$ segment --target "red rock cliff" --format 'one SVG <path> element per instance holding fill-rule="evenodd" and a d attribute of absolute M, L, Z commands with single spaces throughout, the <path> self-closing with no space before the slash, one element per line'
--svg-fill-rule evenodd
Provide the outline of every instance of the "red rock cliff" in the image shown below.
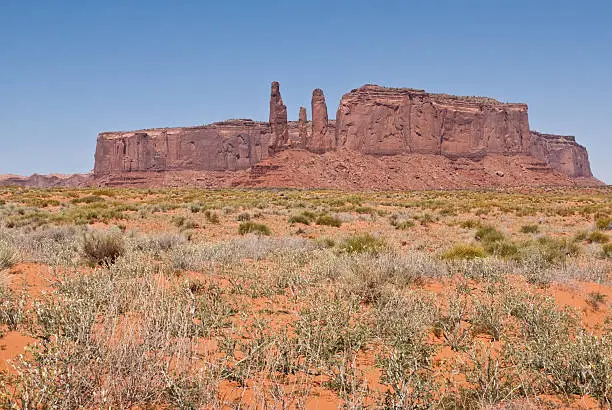
<path fill-rule="evenodd" d="M 109 132 L 99 134 L 96 147 L 94 175 L 136 171 L 195 170 L 231 170 L 246 169 L 267 157 L 270 137 L 270 129 L 269 124 L 250 120 L 232 120 L 198 127 L 165 128 L 125 132 Z"/>
<path fill-rule="evenodd" d="M 343 95 L 336 117 L 336 145 L 369 154 L 390 155 L 409 153 L 439 154 L 452 157 L 478 157 L 488 154 L 515 154 L 529 152 L 530 134 L 526 104 L 505 104 L 492 99 L 479 97 L 458 97 L 440 94 L 431 94 L 418 90 L 403 88 L 388 88 L 372 85 L 367 85 Z"/>
<path fill-rule="evenodd" d="M 312 95 L 312 121 L 308 122 L 306 109 L 301 107 L 298 121 L 287 121 L 287 109 L 282 100 L 279 83 L 273 82 L 271 86 L 269 123 L 248 120 L 233 120 L 196 127 L 154 129 L 138 131 L 101 133 L 98 137 L 94 172 L 95 176 L 131 172 L 154 171 L 233 171 L 247 169 L 269 157 L 291 148 L 302 148 L 320 154 L 331 151 L 344 151 L 359 154 L 382 156 L 414 154 L 441 155 L 450 159 L 460 158 L 479 159 L 489 155 L 521 156 L 538 160 L 548 171 L 552 169 L 572 178 L 592 177 L 586 149 L 575 142 L 575 138 L 530 132 L 526 105 L 503 103 L 486 97 L 459 97 L 442 94 L 431 94 L 420 90 L 405 88 L 389 88 L 372 85 L 365 85 L 344 95 L 338 108 L 336 120 L 329 119 L 323 90 L 315 89 Z"/>
<path fill-rule="evenodd" d="M 550 134 L 545 134 L 534 131 L 531 131 L 531 141 L 530 154 L 535 157 L 549 164 L 555 170 L 570 177 L 592 177 L 588 155 L 586 148 L 576 143 L 574 136 L 565 136 Z"/>

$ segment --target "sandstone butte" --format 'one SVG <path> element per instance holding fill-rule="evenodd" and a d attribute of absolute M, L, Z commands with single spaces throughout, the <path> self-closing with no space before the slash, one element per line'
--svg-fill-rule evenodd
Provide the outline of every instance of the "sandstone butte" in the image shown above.
<path fill-rule="evenodd" d="M 3 179 L 5 184 L 48 186 L 65 185 L 126 186 L 285 187 L 357 189 L 438 189 L 562 185 L 601 185 L 591 174 L 587 151 L 571 136 L 551 135 L 530 130 L 527 104 L 505 103 L 486 97 L 464 97 L 428 93 L 422 90 L 365 85 L 344 95 L 337 110 L 335 120 L 329 119 L 324 93 L 320 88 L 312 91 L 311 122 L 305 107 L 299 107 L 299 121 L 288 121 L 278 81 L 271 84 L 269 122 L 259 122 L 248 119 L 235 119 L 194 127 L 162 128 L 120 132 L 103 132 L 98 135 L 93 173 L 86 176 L 56 177 L 48 178 L 38 175 L 28 178 L 12 177 Z"/>

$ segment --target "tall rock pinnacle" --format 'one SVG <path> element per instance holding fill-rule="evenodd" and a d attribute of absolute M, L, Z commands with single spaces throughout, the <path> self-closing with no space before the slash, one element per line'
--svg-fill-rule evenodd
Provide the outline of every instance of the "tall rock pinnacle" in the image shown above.
<path fill-rule="evenodd" d="M 314 152 L 324 152 L 334 149 L 334 137 L 331 132 L 328 132 L 328 113 L 324 95 L 322 89 L 313 90 L 311 105 L 312 113 L 312 134 L 307 144 L 308 149 Z"/>
<path fill-rule="evenodd" d="M 288 144 L 289 140 L 287 120 L 287 109 L 283 102 L 280 92 L 278 82 L 274 81 L 271 85 L 270 110 L 270 114 L 269 121 L 273 135 L 269 145 L 271 151 L 275 152 Z"/>
<path fill-rule="evenodd" d="M 306 144 L 308 138 L 307 125 L 307 111 L 305 107 L 300 107 L 299 113 L 298 126 L 299 139 L 301 143 L 302 144 Z"/>

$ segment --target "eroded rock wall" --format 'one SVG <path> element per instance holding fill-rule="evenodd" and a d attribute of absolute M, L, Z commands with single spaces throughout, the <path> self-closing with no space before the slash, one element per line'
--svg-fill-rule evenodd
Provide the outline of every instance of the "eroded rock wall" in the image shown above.
<path fill-rule="evenodd" d="M 367 85 L 343 95 L 336 117 L 336 145 L 369 154 L 382 155 L 393 155 L 407 153 L 440 154 L 451 157 L 478 157 L 488 154 L 516 154 L 529 152 L 530 134 L 526 104 L 505 104 L 492 99 L 479 97 L 457 97 L 440 94 L 429 94 L 424 91 L 404 88 L 389 88 L 372 85 Z"/>
<path fill-rule="evenodd" d="M 308 121 L 306 108 L 300 107 L 298 121 L 287 121 L 287 109 L 282 100 L 279 83 L 273 81 L 271 85 L 269 122 L 257 122 L 250 120 L 231 120 L 199 127 L 165 128 L 138 131 L 101 133 L 98 137 L 94 172 L 96 176 L 116 173 L 158 171 L 232 171 L 248 169 L 266 158 L 277 155 L 290 148 L 301 148 L 320 154 L 332 151 L 340 151 L 379 156 L 414 154 L 441 155 L 450 159 L 481 159 L 488 155 L 523 155 L 537 159 L 545 166 L 572 178 L 592 177 L 586 149 L 575 142 L 574 138 L 529 131 L 527 105 L 502 103 L 493 99 L 482 97 L 459 97 L 442 94 L 432 94 L 410 88 L 389 88 L 372 85 L 365 85 L 344 95 L 337 111 L 336 120 L 329 119 L 324 93 L 319 88 L 313 91 L 311 103 L 312 120 Z"/>
<path fill-rule="evenodd" d="M 547 134 L 531 131 L 531 141 L 530 154 L 535 157 L 549 164 L 554 170 L 570 177 L 592 177 L 588 155 L 586 148 L 576 143 L 574 136 L 564 136 L 551 134 Z"/>
<path fill-rule="evenodd" d="M 204 126 L 181 128 L 167 128 L 128 132 L 119 132 L 101 133 L 98 137 L 95 158 L 94 175 L 122 172 L 143 171 L 190 170 L 234 170 L 245 169 L 269 156 L 270 128 L 268 124 L 249 120 L 231 120 Z"/>

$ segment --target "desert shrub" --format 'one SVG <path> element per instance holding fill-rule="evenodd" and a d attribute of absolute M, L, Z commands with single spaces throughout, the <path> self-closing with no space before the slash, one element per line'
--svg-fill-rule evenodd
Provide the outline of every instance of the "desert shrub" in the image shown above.
<path fill-rule="evenodd" d="M 203 204 L 199 203 L 193 203 L 189 205 L 189 208 L 192 213 L 198 213 L 202 211 L 205 207 Z"/>
<path fill-rule="evenodd" d="M 349 254 L 368 253 L 373 254 L 377 254 L 387 247 L 386 242 L 382 239 L 374 236 L 368 233 L 352 236 L 345 239 L 340 246 L 340 250 Z"/>
<path fill-rule="evenodd" d="M 576 256 L 579 252 L 578 245 L 572 241 L 544 236 L 532 241 L 521 244 L 517 258 L 522 261 L 536 266 L 544 266 L 558 264 L 565 262 L 568 256 Z"/>
<path fill-rule="evenodd" d="M 288 222 L 292 224 L 299 223 L 306 225 L 310 225 L 311 221 L 311 219 L 303 215 L 304 214 L 298 214 L 300 215 L 296 215 L 289 217 Z"/>
<path fill-rule="evenodd" d="M 494 227 L 490 225 L 483 225 L 478 228 L 475 234 L 475 238 L 480 241 L 484 244 L 488 244 L 504 240 L 505 238 L 503 234 Z"/>
<path fill-rule="evenodd" d="M 482 258 L 486 257 L 485 250 L 481 247 L 473 245 L 465 244 L 458 244 L 444 252 L 441 258 L 450 260 L 455 259 L 468 259 Z"/>
<path fill-rule="evenodd" d="M 489 243 L 485 244 L 485 250 L 490 254 L 502 258 L 507 258 L 511 259 L 516 258 L 519 252 L 518 246 L 512 242 L 507 240 L 502 240 Z"/>
<path fill-rule="evenodd" d="M 20 357 L 15 364 L 15 377 L 9 380 L 10 389 L 0 380 L 0 408 L 13 408 L 9 404 L 19 403 L 25 408 L 118 408 L 167 406 L 171 408 L 210 408 L 215 394 L 215 384 L 220 378 L 210 367 L 197 374 L 192 371 L 195 367 L 197 339 L 204 334 L 202 327 L 194 322 L 193 312 L 197 310 L 197 300 L 188 288 L 173 283 L 162 284 L 154 278 L 150 266 L 141 269 L 139 260 L 135 258 L 123 264 L 117 264 L 109 268 L 98 269 L 94 274 L 59 277 L 53 297 L 47 297 L 35 303 L 34 329 L 43 342 L 34 346 L 31 357 Z"/>
<path fill-rule="evenodd" d="M 514 305 L 510 313 L 518 319 L 521 325 L 523 339 L 519 346 L 509 346 L 509 355 L 523 373 L 530 372 L 534 377 L 530 385 L 536 392 L 568 395 L 590 395 L 596 398 L 604 405 L 609 405 L 612 401 L 612 393 L 609 382 L 612 371 L 612 342 L 609 329 L 601 336 L 589 334 L 579 327 L 577 316 L 567 311 L 558 309 L 552 300 L 539 297 L 527 296 Z"/>
<path fill-rule="evenodd" d="M 331 226 L 335 227 L 339 227 L 343 224 L 341 220 L 337 218 L 327 214 L 324 214 L 317 217 L 316 222 L 317 225 Z"/>
<path fill-rule="evenodd" d="M 523 233 L 527 234 L 530 233 L 535 233 L 539 232 L 539 228 L 538 225 L 524 225 L 520 228 L 520 232 Z"/>
<path fill-rule="evenodd" d="M 80 228 L 73 226 L 56 226 L 37 230 L 24 237 L 23 245 L 32 259 L 39 262 L 52 265 L 64 264 L 75 265 L 80 262 L 82 233 Z"/>
<path fill-rule="evenodd" d="M 16 330 L 19 324 L 23 322 L 25 318 L 26 299 L 25 296 L 20 298 L 12 291 L 0 283 L 0 325 L 6 325 L 9 330 Z M 0 337 L 2 336 L 0 328 Z"/>
<path fill-rule="evenodd" d="M 199 226 L 197 223 L 190 219 L 184 216 L 174 216 L 171 221 L 174 225 L 181 230 L 188 230 L 198 228 Z"/>
<path fill-rule="evenodd" d="M 477 227 L 480 226 L 480 222 L 476 220 L 465 220 L 460 223 L 460 227 L 468 229 L 472 229 Z"/>
<path fill-rule="evenodd" d="M 410 228 L 414 226 L 415 225 L 414 221 L 405 218 L 397 214 L 394 214 L 389 217 L 389 221 L 392 226 L 399 230 L 405 230 Z"/>
<path fill-rule="evenodd" d="M 86 203 L 84 204 L 89 204 L 99 202 L 105 202 L 105 199 L 100 196 L 94 195 L 90 195 L 85 197 L 77 198 L 71 200 L 71 203 L 75 204 Z"/>
<path fill-rule="evenodd" d="M 606 258 L 612 258 L 612 243 L 607 243 L 602 245 L 602 256 Z"/>
<path fill-rule="evenodd" d="M 328 371 L 333 378 L 338 372 L 342 365 L 354 358 L 359 350 L 365 346 L 370 336 L 370 328 L 360 320 L 353 319 L 361 313 L 360 305 L 357 300 L 345 299 L 327 295 L 324 292 L 315 296 L 311 304 L 302 310 L 295 324 L 296 341 L 309 365 L 319 370 Z"/>
<path fill-rule="evenodd" d="M 595 223 L 597 229 L 602 230 L 611 230 L 612 228 L 612 218 L 610 217 L 602 217 L 598 219 L 597 219 Z"/>
<path fill-rule="evenodd" d="M 376 212 L 376 210 L 374 208 L 366 206 L 359 206 L 355 208 L 355 212 L 359 214 L 375 214 Z"/>
<path fill-rule="evenodd" d="M 414 218 L 419 221 L 421 225 L 427 225 L 436 221 L 436 219 L 432 215 L 428 213 L 424 213 L 424 214 L 415 216 L 417 217 Z"/>
<path fill-rule="evenodd" d="M 386 341 L 385 346 L 378 358 L 378 365 L 382 371 L 382 381 L 389 384 L 393 389 L 386 393 L 385 402 L 385 408 L 409 408 L 413 409 L 428 408 L 433 404 L 440 386 L 436 380 L 431 365 L 432 357 L 436 349 L 426 341 L 429 331 L 437 321 L 439 313 L 432 299 L 415 292 L 393 292 L 377 303 L 375 314 L 377 333 Z"/>
<path fill-rule="evenodd" d="M 264 235 L 268 236 L 272 234 L 268 226 L 250 221 L 246 221 L 248 222 L 243 222 L 239 224 L 238 232 L 241 236 L 250 233 L 254 233 L 258 235 Z"/>
<path fill-rule="evenodd" d="M 218 214 L 209 210 L 206 210 L 204 214 L 207 221 L 213 224 L 219 224 L 220 222 Z"/>
<path fill-rule="evenodd" d="M 125 249 L 125 244 L 123 236 L 119 230 L 109 230 L 105 231 L 101 230 L 93 230 L 84 234 L 83 243 L 83 254 L 90 263 L 100 265 L 114 263 L 118 257 L 124 253 Z"/>
<path fill-rule="evenodd" d="M 17 252 L 12 243 L 7 240 L 0 237 L 0 271 L 11 267 L 17 263 L 18 259 Z"/>
<path fill-rule="evenodd" d="M 141 236 L 134 239 L 134 249 L 156 255 L 162 252 L 167 252 L 185 243 L 185 237 L 181 235 L 166 233 L 161 234 Z"/>
<path fill-rule="evenodd" d="M 597 231 L 593 231 L 587 236 L 586 240 L 590 243 L 606 243 L 609 241 L 609 237 L 605 234 L 603 232 Z"/>
<path fill-rule="evenodd" d="M 413 221 L 407 220 L 406 221 L 398 222 L 395 226 L 396 229 L 401 230 L 406 230 L 411 228 L 415 226 L 415 224 Z"/>
<path fill-rule="evenodd" d="M 251 214 L 247 212 L 242 212 L 244 213 L 240 213 L 236 218 L 237 221 L 241 222 L 250 221 L 251 219 Z"/>

